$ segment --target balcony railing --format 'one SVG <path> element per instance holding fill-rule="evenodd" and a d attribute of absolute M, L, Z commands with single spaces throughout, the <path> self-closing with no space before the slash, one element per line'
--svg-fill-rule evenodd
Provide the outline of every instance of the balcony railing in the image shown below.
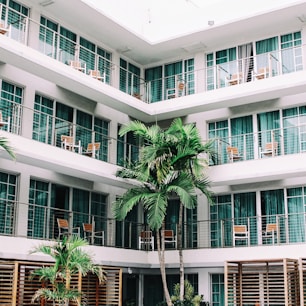
<path fill-rule="evenodd" d="M 34 110 L 19 104 L 14 103 L 9 100 L 3 98 L 0 102 L 0 108 L 2 116 L 2 130 L 22 136 L 22 130 L 23 114 L 28 119 L 25 119 L 28 124 L 32 122 L 32 139 L 47 144 L 71 151 L 78 154 L 114 164 L 123 165 L 127 162 L 131 162 L 137 160 L 140 146 L 132 144 L 120 139 L 112 138 L 108 136 L 108 130 L 103 132 L 104 126 L 97 126 L 91 129 L 54 116 L 52 115 L 53 111 L 43 112 L 39 110 Z M 63 136 L 70 138 L 69 143 L 64 141 Z M 93 122 L 88 122 L 89 127 Z M 92 121 L 96 120 L 92 115 Z M 3 104 L 7 107 L 1 108 Z M 117 152 L 116 156 L 112 153 Z M 33 122 L 28 118 L 32 118 Z"/>
<path fill-rule="evenodd" d="M 95 158 L 99 160 L 123 166 L 126 162 L 132 162 L 137 160 L 139 155 L 140 145 L 127 142 L 121 139 L 117 139 L 109 137 L 107 132 L 102 133 L 100 127 L 96 127 L 91 129 L 54 116 L 52 115 L 53 111 L 43 112 L 39 110 L 34 110 L 26 107 L 21 104 L 14 103 L 9 100 L 2 98 L 0 105 L 0 110 L 2 114 L 2 130 L 16 134 L 22 135 L 22 123 L 24 119 L 29 124 L 29 118 L 33 118 L 32 139 L 57 147 L 70 150 L 75 153 Z M 216 160 L 210 164 L 215 165 L 240 162 L 249 160 L 273 158 L 284 155 L 297 154 L 306 152 L 306 124 L 300 124 L 300 125 L 233 136 L 215 139 L 215 150 L 217 154 Z M 65 146 L 62 140 L 63 135 L 72 138 L 72 146 Z M 88 145 L 94 143 L 99 144 L 95 152 L 88 152 Z M 7 106 L 2 109 L 2 105 Z M 117 152 L 115 157 L 113 152 Z"/>
<path fill-rule="evenodd" d="M 303 63 L 304 46 L 302 45 L 243 58 L 216 65 L 209 66 L 204 69 L 178 73 L 167 77 L 150 80 L 146 80 L 139 74 L 133 73 L 111 61 L 110 54 L 106 57 L 104 49 L 91 50 L 96 47 L 87 41 L 82 44 L 70 39 L 68 34 L 64 36 L 13 9 L 0 4 L 0 13 L 3 8 L 9 12 L 1 22 L 8 30 L 0 33 L 32 48 L 83 73 L 96 80 L 114 87 L 146 103 L 152 103 L 222 88 L 252 82 L 257 82 L 269 78 L 298 71 L 304 70 Z M 33 35 L 38 35 L 37 39 L 28 39 Z M 8 16 L 16 16 L 9 20 Z"/>
<path fill-rule="evenodd" d="M 80 237 L 86 237 L 83 230 L 83 223 L 95 224 L 95 231 L 104 231 L 104 242 L 99 238 L 90 241 L 90 243 L 99 246 L 107 246 L 134 249 L 139 249 L 138 238 L 141 231 L 149 229 L 147 224 L 127 221 L 117 221 L 114 219 L 102 217 L 98 215 L 90 214 L 47 207 L 35 204 L 20 203 L 1 199 L 0 235 L 17 236 L 25 236 L 31 239 L 54 240 L 58 239 L 59 231 L 56 218 L 67 219 L 71 227 L 79 227 Z M 183 239 L 182 244 L 184 249 L 211 248 L 246 247 L 248 246 L 283 245 L 299 243 L 306 243 L 306 234 L 305 213 L 293 213 L 289 214 L 275 214 L 271 215 L 237 218 L 210 220 L 205 220 L 194 222 L 185 222 L 183 225 Z M 235 225 L 245 226 L 248 235 L 244 237 L 242 231 L 239 237 L 233 234 Z M 173 230 L 174 234 L 177 235 L 177 223 L 165 224 L 166 229 Z M 175 249 L 175 243 L 166 245 L 168 250 Z M 22 212 L 23 218 L 18 218 L 18 212 Z"/>
<path fill-rule="evenodd" d="M 216 163 L 221 164 L 239 162 L 248 160 L 272 158 L 278 156 L 302 153 L 306 152 L 306 140 L 305 135 L 306 127 L 305 123 L 300 125 L 271 130 L 263 131 L 216 139 L 215 148 L 218 157 Z"/>

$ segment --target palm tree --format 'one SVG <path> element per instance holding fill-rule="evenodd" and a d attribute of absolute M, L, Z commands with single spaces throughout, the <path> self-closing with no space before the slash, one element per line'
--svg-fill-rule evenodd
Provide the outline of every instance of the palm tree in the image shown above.
<path fill-rule="evenodd" d="M 194 186 L 204 194 L 211 205 L 212 201 L 212 194 L 209 188 L 209 182 L 205 175 L 205 171 L 208 164 L 209 158 L 211 158 L 213 162 L 216 160 L 217 156 L 213 148 L 213 141 L 210 141 L 204 144 L 203 143 L 198 130 L 194 124 L 190 124 L 184 125 L 181 119 L 177 118 L 172 123 L 167 132 L 171 137 L 171 163 L 173 167 L 180 175 L 186 172 L 191 175 Z M 184 204 L 180 202 L 177 234 L 180 266 L 180 299 L 182 302 L 184 295 L 184 268 L 182 244 L 182 236 L 183 214 Z M 207 158 L 199 157 L 206 154 Z"/>
<path fill-rule="evenodd" d="M 16 158 L 15 154 L 13 150 L 8 144 L 8 142 L 6 138 L 4 137 L 0 137 L 0 147 L 1 147 L 6 150 L 9 155 L 14 159 Z"/>
<path fill-rule="evenodd" d="M 62 305 L 68 305 L 69 301 L 73 301 L 80 305 L 80 301 L 83 295 L 82 292 L 75 289 L 70 289 L 71 280 L 72 276 L 80 273 L 84 276 L 90 272 L 97 275 L 100 283 L 106 279 L 103 271 L 101 267 L 93 264 L 91 257 L 81 248 L 88 245 L 87 241 L 76 236 L 72 236 L 68 237 L 64 237 L 63 240 L 50 245 L 41 245 L 34 249 L 31 253 L 42 253 L 50 256 L 54 259 L 55 263 L 53 266 L 43 267 L 32 271 L 31 276 L 33 277 L 38 276 L 40 281 L 43 281 L 45 285 L 49 283 L 53 287 L 49 288 L 46 286 L 37 290 L 32 298 L 32 304 L 37 300 L 47 300 L 59 303 Z"/>
<path fill-rule="evenodd" d="M 211 194 L 208 189 L 208 181 L 204 176 L 202 171 L 204 167 L 203 161 L 198 161 L 198 155 L 203 152 L 212 153 L 211 144 L 202 145 L 196 128 L 192 125 L 183 126 L 181 119 L 175 119 L 168 130 L 163 131 L 156 125 L 149 127 L 138 121 L 134 121 L 120 129 L 120 136 L 132 131 L 135 136 L 142 138 L 146 145 L 140 151 L 140 158 L 136 165 L 129 165 L 117 172 L 117 176 L 124 178 L 128 178 L 137 180 L 140 186 L 130 189 L 114 203 L 114 214 L 116 218 L 121 220 L 125 218 L 128 212 L 137 204 L 142 204 L 145 211 L 147 211 L 148 224 L 152 230 L 156 230 L 157 238 L 157 247 L 159 256 L 161 273 L 165 297 L 168 305 L 171 305 L 170 295 L 167 286 L 164 259 L 164 237 L 163 235 L 164 223 L 168 201 L 173 195 L 177 195 L 181 203 L 180 208 L 179 228 L 178 233 L 178 246 L 180 254 L 180 276 L 183 281 L 181 288 L 183 301 L 184 285 L 184 276 L 181 232 L 182 222 L 183 206 L 189 209 L 196 207 L 196 190 L 199 189 L 211 200 Z M 161 234 L 160 238 L 160 229 L 162 229 Z"/>

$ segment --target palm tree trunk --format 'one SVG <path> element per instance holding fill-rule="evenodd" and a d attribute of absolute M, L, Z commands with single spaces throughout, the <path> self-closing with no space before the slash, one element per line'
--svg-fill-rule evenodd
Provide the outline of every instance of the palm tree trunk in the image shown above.
<path fill-rule="evenodd" d="M 179 260 L 180 280 L 180 301 L 183 301 L 184 299 L 184 263 L 183 259 L 182 240 L 182 235 L 183 215 L 183 205 L 180 201 L 179 214 L 179 216 L 177 234 L 177 239 L 179 255 Z"/>
<path fill-rule="evenodd" d="M 164 223 L 162 226 L 161 236 L 159 231 L 158 230 L 156 235 L 157 237 L 157 246 L 159 259 L 160 265 L 160 269 L 163 287 L 165 298 L 168 306 L 172 306 L 172 304 L 168 288 L 167 283 L 166 277 L 165 258 L 165 251 L 164 234 L 163 229 L 164 231 Z"/>

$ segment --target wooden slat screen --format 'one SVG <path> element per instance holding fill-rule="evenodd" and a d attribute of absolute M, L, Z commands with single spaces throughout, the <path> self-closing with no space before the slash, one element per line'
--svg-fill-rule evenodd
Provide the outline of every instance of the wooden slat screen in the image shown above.
<path fill-rule="evenodd" d="M 301 299 L 301 305 L 305 305 L 306 299 L 306 258 L 300 258 L 300 272 L 301 270 L 300 277 L 300 281 Z"/>
<path fill-rule="evenodd" d="M 0 305 L 11 305 L 12 298 L 13 292 L 13 283 L 14 269 L 14 265 L 13 263 L 9 264 L 2 264 L 0 261 Z"/>
<path fill-rule="evenodd" d="M 50 306 L 54 304 L 51 302 L 37 302 L 34 304 L 30 302 L 36 290 L 42 287 L 42 283 L 36 278 L 30 278 L 31 271 L 43 266 L 48 266 L 52 264 L 48 263 L 42 263 L 0 260 L 0 306 L 24 306 L 31 305 Z M 71 286 L 75 288 L 80 288 L 85 294 L 84 298 L 88 306 L 109 305 L 121 305 L 122 299 L 121 295 L 122 277 L 122 269 L 114 267 L 102 267 L 107 274 L 107 280 L 104 284 L 99 284 L 97 277 L 90 274 L 85 277 L 73 276 L 71 283 Z M 16 289 L 14 286 L 14 277 L 17 276 Z M 16 299 L 14 296 L 14 292 L 16 292 Z M 74 306 L 72 302 L 70 306 Z"/>
<path fill-rule="evenodd" d="M 233 305 L 237 306 L 248 305 L 293 305 L 297 306 L 300 305 L 300 294 L 299 269 L 298 260 L 286 259 L 278 259 L 280 260 L 254 261 L 247 261 L 227 262 L 225 269 L 226 302 L 225 305 Z"/>
<path fill-rule="evenodd" d="M 107 276 L 107 280 L 103 285 L 99 287 L 99 305 L 121 305 L 121 296 L 122 272 L 118 273 L 119 272 L 117 268 L 108 267 L 104 267 L 105 272 L 106 270 Z"/>

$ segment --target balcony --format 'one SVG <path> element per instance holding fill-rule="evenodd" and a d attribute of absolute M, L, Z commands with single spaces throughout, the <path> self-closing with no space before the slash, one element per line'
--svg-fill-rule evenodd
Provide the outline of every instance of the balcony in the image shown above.
<path fill-rule="evenodd" d="M 303 153 L 306 152 L 306 124 L 301 124 L 299 125 L 293 126 L 270 130 L 261 131 L 233 136 L 232 137 L 216 138 L 215 145 L 215 150 L 217 153 L 217 159 L 214 163 L 218 165 L 230 163 L 236 163 L 251 160 L 266 159 L 274 158 L 280 156 Z"/>
<path fill-rule="evenodd" d="M 82 237 L 86 237 L 83 227 L 83 223 L 95 224 L 95 231 L 104 231 L 104 240 L 100 237 L 88 240 L 92 245 L 113 247 L 139 250 L 138 238 L 141 232 L 148 228 L 146 224 L 126 221 L 117 221 L 114 219 L 106 218 L 96 215 L 47 207 L 35 204 L 23 203 L 2 199 L 0 226 L 0 235 L 5 236 L 26 237 L 30 239 L 55 240 L 59 237 L 59 230 L 57 218 L 68 220 L 69 224 L 71 228 L 79 228 L 78 234 Z M 183 249 L 204 249 L 243 248 L 253 246 L 275 246 L 295 244 L 306 244 L 306 238 L 305 213 L 291 213 L 289 214 L 277 214 L 238 218 L 234 218 L 211 220 L 203 220 L 195 222 L 185 222 L 183 225 Z M 248 235 L 244 237 L 242 232 L 238 234 L 233 231 L 236 225 L 245 226 Z M 166 229 L 172 230 L 176 236 L 177 230 L 177 223 L 167 224 Z M 167 250 L 175 250 L 177 245 L 168 243 L 166 247 Z M 18 212 L 22 212 L 23 218 L 18 218 Z M 151 250 L 149 247 L 144 250 Z"/>
<path fill-rule="evenodd" d="M 103 56 L 70 39 L 24 15 L 8 7 L 3 6 L 12 14 L 19 17 L 16 22 L 10 24 L 8 20 L 3 20 L 3 24 L 7 24 L 10 30 L 2 34 L 1 38 L 5 36 L 33 49 L 79 73 L 74 76 L 86 75 L 88 80 L 92 80 L 93 86 L 105 89 L 105 83 L 133 97 L 139 101 L 150 104 L 161 101 L 174 99 L 225 88 L 235 88 L 246 83 L 259 84 L 275 77 L 285 75 L 304 70 L 303 63 L 303 55 L 305 46 L 298 46 L 252 56 L 239 59 L 216 65 L 211 65 L 203 69 L 183 72 L 159 79 L 147 80 L 142 77 L 142 73 L 136 74 L 115 63 L 107 56 Z M 12 65 L 17 64 L 17 60 L 11 59 Z M 4 62 L 9 55 L 3 56 Z M 7 48 L 3 40 L 3 49 Z"/>

